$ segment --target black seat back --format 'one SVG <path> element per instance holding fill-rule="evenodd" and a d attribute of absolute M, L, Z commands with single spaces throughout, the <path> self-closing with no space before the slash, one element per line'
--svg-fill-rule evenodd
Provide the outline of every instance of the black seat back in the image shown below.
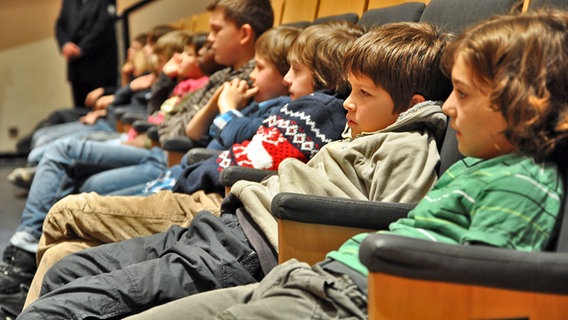
<path fill-rule="evenodd" d="M 314 25 L 331 21 L 345 21 L 353 23 L 357 23 L 359 19 L 358 15 L 354 13 L 345 13 L 343 14 L 328 16 L 317 18 L 313 20 L 312 25 Z"/>
<path fill-rule="evenodd" d="M 559 221 L 557 227 L 557 232 L 556 237 L 553 241 L 550 246 L 550 251 L 561 252 L 568 252 L 568 179 L 567 168 L 563 167 L 562 168 L 564 180 L 565 190 L 562 203 L 562 206 L 560 210 Z"/>
<path fill-rule="evenodd" d="M 528 10 L 535 10 L 541 8 L 557 8 L 561 9 L 568 10 L 568 0 L 531 0 Z"/>
<path fill-rule="evenodd" d="M 508 13 L 523 1 L 515 0 L 431 0 L 424 10 L 424 11 L 419 21 L 430 23 L 440 28 L 444 31 L 458 34 L 468 26 L 494 15 Z"/>
<path fill-rule="evenodd" d="M 458 147 L 455 131 L 448 124 L 442 145 L 440 149 L 440 155 L 441 161 L 438 170 L 438 176 L 440 176 L 452 165 L 459 160 L 463 158 L 463 155 L 459 152 Z"/>
<path fill-rule="evenodd" d="M 363 13 L 363 14 L 359 20 L 358 24 L 366 28 L 367 29 L 389 23 L 398 22 L 418 22 L 426 6 L 426 4 L 422 2 L 409 2 L 401 4 L 382 8 L 370 9 Z"/>

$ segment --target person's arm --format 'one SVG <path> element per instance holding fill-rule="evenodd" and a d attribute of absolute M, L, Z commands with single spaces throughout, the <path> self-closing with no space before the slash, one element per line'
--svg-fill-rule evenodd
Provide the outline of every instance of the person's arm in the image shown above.
<path fill-rule="evenodd" d="M 189 122 L 186 128 L 186 134 L 190 139 L 198 142 L 201 138 L 207 131 L 213 121 L 215 117 L 218 113 L 218 107 L 217 103 L 220 95 L 223 90 L 223 85 L 216 90 L 216 91 L 205 106 L 199 110 Z"/>
<path fill-rule="evenodd" d="M 249 88 L 247 81 L 236 78 L 228 82 L 223 85 L 223 89 L 220 95 L 217 103 L 220 115 L 229 111 L 234 110 L 239 110 L 243 108 L 246 104 L 258 91 L 258 87 Z"/>
<path fill-rule="evenodd" d="M 150 89 L 153 84 L 157 79 L 157 77 L 154 73 L 150 73 L 136 78 L 132 81 L 131 81 L 129 85 L 131 89 L 135 92 Z"/>
<path fill-rule="evenodd" d="M 130 104 L 132 96 L 137 92 L 148 89 L 152 84 L 155 81 L 156 77 L 154 74 L 147 74 L 139 77 L 130 82 L 127 86 L 123 86 L 116 91 L 114 95 L 114 101 L 111 103 L 114 105 L 123 105 Z"/>
<path fill-rule="evenodd" d="M 55 33 L 56 39 L 58 43 L 59 48 L 61 51 L 65 43 L 70 42 L 69 30 L 67 30 L 67 23 L 66 18 L 71 14 L 68 10 L 67 0 L 63 0 L 60 12 L 56 21 L 55 28 Z"/>
<path fill-rule="evenodd" d="M 175 77 L 170 77 L 162 72 L 158 77 L 151 89 L 152 93 L 150 98 L 148 102 L 148 110 L 150 114 L 151 114 L 159 110 L 161 106 L 167 99 L 170 95 L 176 84 Z"/>
<path fill-rule="evenodd" d="M 238 111 L 229 112 L 224 114 L 225 116 L 232 115 L 231 119 L 223 119 L 219 115 L 214 121 L 210 128 L 210 134 L 224 150 L 236 143 L 251 139 L 266 118 L 275 112 L 279 112 L 280 108 L 290 101 L 289 97 L 283 96 L 278 98 L 263 102 L 258 105 L 255 101 L 239 112 L 240 116 L 236 115 Z"/>
<path fill-rule="evenodd" d="M 206 133 L 208 129 L 212 124 L 216 114 L 224 114 L 229 111 L 242 109 L 243 103 L 251 98 L 259 90 L 256 88 L 248 89 L 248 85 L 244 80 L 235 79 L 225 83 L 217 89 L 204 108 L 201 109 L 191 120 L 186 127 L 186 135 L 193 140 L 200 140 L 202 136 Z"/>
<path fill-rule="evenodd" d="M 87 95 L 85 101 L 85 107 L 90 108 L 94 108 L 95 106 L 96 101 L 104 95 L 104 91 L 105 91 L 103 87 L 100 87 L 90 91 Z"/>
<path fill-rule="evenodd" d="M 104 117 L 108 114 L 106 110 L 95 110 L 88 113 L 88 114 L 84 116 L 79 119 L 80 122 L 89 125 L 94 125 L 99 118 Z"/>
<path fill-rule="evenodd" d="M 73 41 L 71 37 L 73 30 L 68 29 L 71 24 L 70 19 L 76 19 L 73 17 L 74 13 L 70 11 L 73 4 L 63 0 L 61 10 L 56 22 L 55 29 L 55 33 L 61 54 L 65 57 L 66 60 L 73 60 L 81 55 L 81 50 L 79 46 L 75 43 Z"/>
<path fill-rule="evenodd" d="M 133 81 L 134 67 L 134 63 L 131 61 L 127 61 L 122 65 L 121 70 L 121 79 L 120 84 L 123 85 L 127 85 L 132 79 Z"/>
<path fill-rule="evenodd" d="M 194 136 L 203 136 L 208 128 L 211 136 L 215 137 L 219 131 L 221 131 L 226 124 L 236 118 L 241 118 L 244 116 L 239 112 L 243 107 L 244 103 L 254 96 L 258 92 L 258 88 L 248 88 L 246 81 L 238 79 L 234 79 L 226 83 L 217 91 L 212 99 L 208 103 L 209 109 L 202 120 L 195 120 L 200 122 L 194 131 L 193 128 L 196 124 L 189 123 L 186 132 L 190 138 L 195 139 Z M 215 106 L 209 104 L 214 102 Z M 220 114 L 216 117 L 214 116 Z"/>
<path fill-rule="evenodd" d="M 95 110 L 100 110 L 108 108 L 108 106 L 109 106 L 114 103 L 115 99 L 115 95 L 113 94 L 109 94 L 111 95 L 105 95 L 101 97 L 95 102 L 94 107 Z"/>

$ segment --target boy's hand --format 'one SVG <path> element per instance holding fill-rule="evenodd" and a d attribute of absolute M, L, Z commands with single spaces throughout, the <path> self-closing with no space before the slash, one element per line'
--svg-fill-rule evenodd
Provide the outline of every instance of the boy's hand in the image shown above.
<path fill-rule="evenodd" d="M 129 61 L 128 61 L 124 63 L 121 68 L 121 73 L 124 75 L 131 76 L 129 75 L 133 74 L 135 68 L 133 62 Z"/>
<path fill-rule="evenodd" d="M 81 54 L 81 50 L 79 46 L 72 42 L 68 42 L 63 45 L 63 46 L 61 50 L 62 53 L 65 58 L 69 61 L 78 58 Z"/>
<path fill-rule="evenodd" d="M 87 115 L 86 115 L 80 118 L 80 121 L 85 124 L 90 125 L 94 125 L 97 119 L 106 115 L 106 110 L 97 110 L 89 112 Z"/>
<path fill-rule="evenodd" d="M 105 109 L 114 102 L 115 98 L 115 96 L 113 95 L 107 95 L 99 98 L 96 102 L 94 106 L 94 109 L 97 110 Z"/>
<path fill-rule="evenodd" d="M 181 55 L 177 52 L 173 54 L 173 55 L 168 61 L 162 68 L 162 71 L 169 79 L 177 77 L 178 73 L 178 70 L 181 63 Z"/>
<path fill-rule="evenodd" d="M 133 91 L 137 91 L 144 90 L 150 88 L 156 79 L 156 76 L 152 73 L 146 75 L 140 76 L 130 82 L 130 86 Z"/>
<path fill-rule="evenodd" d="M 246 106 L 248 102 L 258 91 L 258 87 L 249 88 L 247 82 L 243 80 L 237 79 L 233 79 L 232 81 L 224 83 L 222 90 L 219 96 L 217 105 L 220 113 L 222 114 L 230 110 L 241 109 Z"/>
<path fill-rule="evenodd" d="M 94 107 L 97 100 L 102 96 L 104 92 L 104 88 L 100 87 L 89 92 L 87 95 L 84 103 L 86 108 L 92 108 Z"/>

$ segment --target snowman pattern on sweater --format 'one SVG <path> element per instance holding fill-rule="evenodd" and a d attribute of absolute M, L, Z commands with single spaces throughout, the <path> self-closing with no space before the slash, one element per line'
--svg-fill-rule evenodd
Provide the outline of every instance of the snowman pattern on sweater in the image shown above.
<path fill-rule="evenodd" d="M 228 150 L 222 153 L 217 160 L 219 172 L 230 165 L 235 165 L 260 169 L 276 170 L 281 161 L 290 157 L 306 162 L 326 144 L 339 138 L 345 124 L 345 112 L 342 106 L 343 100 L 323 92 L 316 92 L 285 105 L 276 113 L 268 117 L 258 129 L 254 137 L 250 140 L 234 145 Z"/>

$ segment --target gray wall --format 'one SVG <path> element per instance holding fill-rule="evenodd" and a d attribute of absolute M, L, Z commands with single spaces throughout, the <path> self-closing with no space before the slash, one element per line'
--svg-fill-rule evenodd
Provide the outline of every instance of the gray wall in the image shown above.
<path fill-rule="evenodd" d="M 60 0 L 1 0 L 0 5 L 0 33 L 2 37 L 0 44 L 0 153 L 7 153 L 15 151 L 15 143 L 22 136 L 31 131 L 36 124 L 53 110 L 71 106 L 71 94 L 65 78 L 65 62 L 59 54 L 53 34 L 54 23 L 60 8 Z M 134 14 L 130 20 L 131 34 L 144 31 L 157 24 L 172 22 L 203 11 L 210 1 L 206 0 L 159 0 L 151 3 Z M 119 10 L 137 1 L 135 0 L 117 0 Z M 12 138 L 9 134 L 10 129 L 16 129 L 19 135 Z"/>

